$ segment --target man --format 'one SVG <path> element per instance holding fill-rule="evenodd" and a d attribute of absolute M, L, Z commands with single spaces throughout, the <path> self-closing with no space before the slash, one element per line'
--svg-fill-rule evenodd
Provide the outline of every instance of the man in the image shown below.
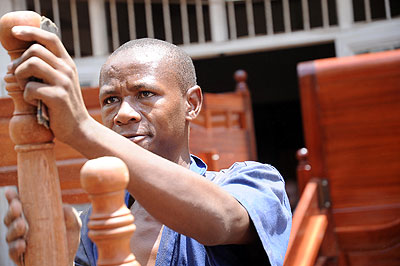
<path fill-rule="evenodd" d="M 130 176 L 128 191 L 135 200 L 130 208 L 134 216 L 137 229 L 132 239 L 131 249 L 141 265 L 267 265 L 282 265 L 290 233 L 291 215 L 282 177 L 273 167 L 255 162 L 236 163 L 229 169 L 218 173 L 206 172 L 206 166 L 201 160 L 189 154 L 189 123 L 197 117 L 201 108 L 202 96 L 200 87 L 196 85 L 195 71 L 191 59 L 179 48 L 166 42 L 149 39 L 144 39 L 128 42 L 113 53 L 101 69 L 100 78 L 100 102 L 104 127 L 90 117 L 83 103 L 75 66 L 59 40 L 53 34 L 30 27 L 13 27 L 13 33 L 16 38 L 36 42 L 17 60 L 9 65 L 9 69 L 14 72 L 20 85 L 25 88 L 24 99 L 33 105 L 40 99 L 48 106 L 52 130 L 57 138 L 73 147 L 89 159 L 107 155 L 119 157 L 127 164 Z M 20 207 L 16 194 L 8 193 L 10 209 L 4 222 L 10 227 L 7 238 L 12 256 L 16 261 L 25 248 L 23 236 L 28 228 L 22 221 Z M 76 265 L 95 265 L 97 250 L 87 236 L 87 211 L 82 216 L 83 223 L 79 248 L 75 260 Z M 43 83 L 28 80 L 32 76 L 42 79 Z M 70 212 L 65 215 L 71 217 Z"/>

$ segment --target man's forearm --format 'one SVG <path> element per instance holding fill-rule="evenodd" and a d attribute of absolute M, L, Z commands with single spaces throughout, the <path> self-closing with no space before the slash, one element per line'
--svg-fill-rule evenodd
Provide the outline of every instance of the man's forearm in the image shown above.
<path fill-rule="evenodd" d="M 248 233 L 251 229 L 248 215 L 246 211 L 232 196 L 201 176 L 175 163 L 169 161 L 146 150 L 98 123 L 92 119 L 81 124 L 80 133 L 69 144 L 90 159 L 105 156 L 115 156 L 120 158 L 127 164 L 130 175 L 128 190 L 148 212 L 162 223 L 178 232 L 194 238 L 203 244 L 210 245 L 246 242 Z"/>

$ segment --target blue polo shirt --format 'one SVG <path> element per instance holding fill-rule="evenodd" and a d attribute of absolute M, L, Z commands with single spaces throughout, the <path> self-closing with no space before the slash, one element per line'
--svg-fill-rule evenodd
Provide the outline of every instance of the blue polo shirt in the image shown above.
<path fill-rule="evenodd" d="M 163 230 L 156 261 L 156 266 L 185 266 L 209 266 L 269 265 L 276 266 L 282 266 L 288 243 L 291 225 L 291 214 L 289 202 L 285 191 L 284 180 L 276 169 L 269 165 L 253 162 L 246 162 L 236 163 L 228 169 L 217 172 L 206 171 L 206 165 L 198 158 L 192 155 L 190 169 L 219 186 L 233 196 L 248 212 L 259 238 L 256 242 L 250 245 L 233 245 L 205 246 L 193 239 L 180 234 L 165 226 Z M 97 249 L 87 236 L 88 232 L 87 224 L 91 209 L 81 215 L 83 225 L 81 233 L 81 241 L 75 261 L 76 265 L 96 265 L 97 255 Z M 129 195 L 127 192 L 126 201 L 128 206 Z"/>

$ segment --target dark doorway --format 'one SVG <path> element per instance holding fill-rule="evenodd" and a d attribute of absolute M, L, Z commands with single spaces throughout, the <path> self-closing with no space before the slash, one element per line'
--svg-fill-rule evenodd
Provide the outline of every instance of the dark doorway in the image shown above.
<path fill-rule="evenodd" d="M 217 58 L 198 60 L 194 62 L 198 78 L 198 84 L 207 92 L 216 92 L 233 91 L 235 84 L 232 74 L 238 69 L 245 69 L 248 74 L 248 83 L 252 96 L 258 155 L 258 161 L 275 166 L 281 173 L 285 179 L 287 184 L 296 184 L 296 168 L 297 164 L 295 156 L 297 150 L 305 146 L 304 142 L 296 66 L 300 62 L 336 56 L 333 42 L 318 45 L 239 55 L 231 56 L 222 56 Z M 291 201 L 296 201 L 297 195 L 291 195 Z M 290 190 L 294 188 L 287 188 L 290 195 Z"/>

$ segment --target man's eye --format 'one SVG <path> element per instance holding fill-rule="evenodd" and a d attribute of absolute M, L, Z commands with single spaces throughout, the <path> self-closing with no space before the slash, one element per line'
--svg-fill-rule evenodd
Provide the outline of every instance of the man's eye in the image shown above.
<path fill-rule="evenodd" d="M 119 101 L 119 99 L 117 97 L 113 96 L 107 98 L 103 101 L 103 105 L 105 105 L 115 103 Z"/>
<path fill-rule="evenodd" d="M 155 94 L 149 91 L 140 91 L 139 94 L 139 98 L 146 98 L 150 97 L 154 95 Z"/>

